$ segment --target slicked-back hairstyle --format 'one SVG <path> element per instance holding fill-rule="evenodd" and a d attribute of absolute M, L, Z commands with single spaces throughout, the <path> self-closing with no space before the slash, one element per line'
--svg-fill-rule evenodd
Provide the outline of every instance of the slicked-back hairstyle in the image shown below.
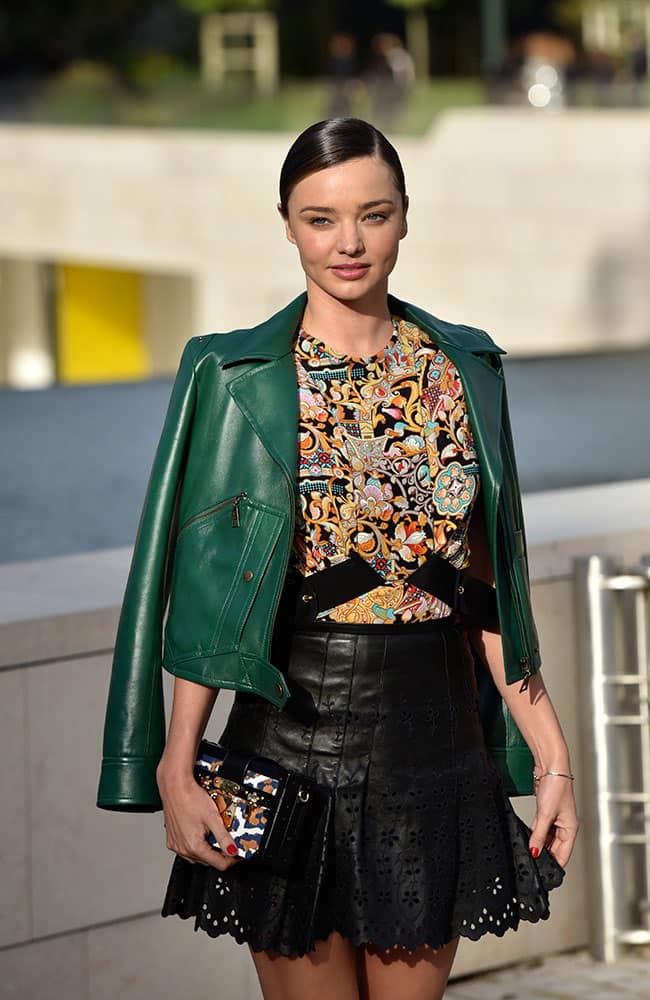
<path fill-rule="evenodd" d="M 350 117 L 338 117 L 324 120 L 311 125 L 298 136 L 288 151 L 281 169 L 279 187 L 281 212 L 284 217 L 288 217 L 288 199 L 294 187 L 305 177 L 320 170 L 336 165 L 353 158 L 365 156 L 379 156 L 390 169 L 402 199 L 402 206 L 406 208 L 406 196 L 404 172 L 397 151 L 384 135 L 376 127 L 362 119 Z"/>

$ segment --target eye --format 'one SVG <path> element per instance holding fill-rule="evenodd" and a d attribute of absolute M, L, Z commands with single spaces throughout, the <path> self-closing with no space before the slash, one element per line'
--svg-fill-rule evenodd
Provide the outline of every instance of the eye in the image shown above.
<path fill-rule="evenodd" d="M 369 218 L 373 216 L 380 219 L 384 219 L 384 221 L 387 217 L 384 213 L 376 212 L 372 212 L 368 214 L 367 218 Z"/>
<path fill-rule="evenodd" d="M 323 217 L 314 217 L 309 220 L 309 222 L 313 225 L 322 222 L 326 222 L 330 221 L 327 218 Z"/>

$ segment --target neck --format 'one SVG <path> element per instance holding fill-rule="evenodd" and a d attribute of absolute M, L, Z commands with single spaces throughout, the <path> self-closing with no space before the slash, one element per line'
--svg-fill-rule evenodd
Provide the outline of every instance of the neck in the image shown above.
<path fill-rule="evenodd" d="M 308 299 L 301 324 L 310 335 L 325 342 L 334 350 L 354 356 L 369 356 L 379 352 L 388 342 L 392 333 L 391 316 L 387 301 L 387 289 L 384 288 L 370 296 L 348 303 L 329 295 L 307 278 Z"/>

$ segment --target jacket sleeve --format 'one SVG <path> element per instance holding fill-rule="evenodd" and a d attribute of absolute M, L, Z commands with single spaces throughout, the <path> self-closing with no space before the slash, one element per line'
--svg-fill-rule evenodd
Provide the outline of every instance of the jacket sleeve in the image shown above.
<path fill-rule="evenodd" d="M 166 593 L 166 575 L 171 536 L 195 407 L 196 380 L 191 339 L 185 346 L 173 387 L 163 428 L 152 466 L 138 528 L 116 636 L 104 728 L 102 765 L 96 804 L 99 808 L 151 812 L 162 809 L 155 773 L 165 744 L 166 732 L 162 680 L 162 640 Z"/>

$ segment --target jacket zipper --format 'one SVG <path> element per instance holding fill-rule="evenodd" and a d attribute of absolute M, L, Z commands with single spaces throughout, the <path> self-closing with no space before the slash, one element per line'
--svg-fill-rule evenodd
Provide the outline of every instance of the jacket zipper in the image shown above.
<path fill-rule="evenodd" d="M 512 589 L 513 604 L 519 628 L 521 641 L 522 649 L 528 650 L 528 638 L 521 615 L 519 589 L 518 585 L 514 585 L 517 579 L 518 568 L 516 562 L 510 575 L 511 581 L 514 573 L 514 579 Z M 528 687 L 530 678 L 532 674 L 530 662 L 530 657 L 527 652 L 519 660 L 522 669 L 523 677 L 522 683 L 519 689 L 520 693 L 525 691 Z"/>
<path fill-rule="evenodd" d="M 239 507 L 241 500 L 248 497 L 247 491 L 240 491 L 238 494 L 223 501 L 209 509 L 198 514 L 189 519 L 182 527 L 179 535 L 194 522 L 208 516 L 229 505 L 232 505 L 232 510 L 231 521 L 232 527 L 240 527 L 241 523 Z"/>
<path fill-rule="evenodd" d="M 528 656 L 524 656 L 520 658 L 520 662 L 524 676 L 522 683 L 519 689 L 519 693 L 524 692 L 528 688 L 530 677 L 531 677 L 530 660 Z"/>
<path fill-rule="evenodd" d="M 246 491 L 241 491 L 234 499 L 232 502 L 232 508 L 231 521 L 232 527 L 240 528 L 241 524 L 239 505 L 242 499 L 246 498 L 248 495 Z"/>

